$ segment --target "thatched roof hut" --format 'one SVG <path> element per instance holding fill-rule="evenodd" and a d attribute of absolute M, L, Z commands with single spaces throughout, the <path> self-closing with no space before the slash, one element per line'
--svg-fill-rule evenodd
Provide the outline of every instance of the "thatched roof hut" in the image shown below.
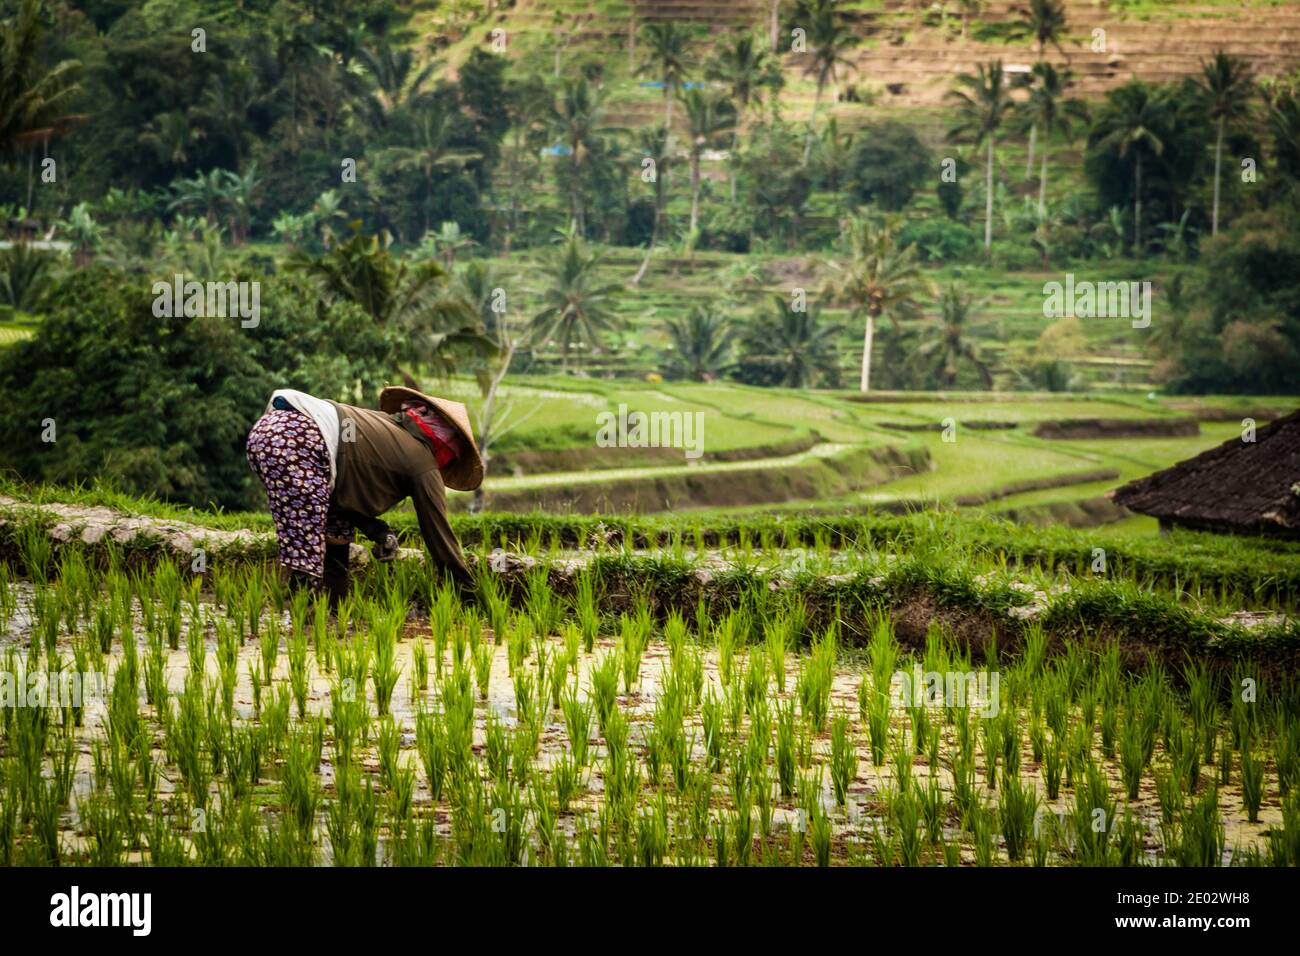
<path fill-rule="evenodd" d="M 1257 429 L 1253 443 L 1237 437 L 1186 461 L 1127 484 L 1107 493 L 1114 502 L 1137 512 L 1159 518 L 1162 529 L 1172 526 L 1231 533 L 1279 536 L 1300 539 L 1300 410 Z"/>

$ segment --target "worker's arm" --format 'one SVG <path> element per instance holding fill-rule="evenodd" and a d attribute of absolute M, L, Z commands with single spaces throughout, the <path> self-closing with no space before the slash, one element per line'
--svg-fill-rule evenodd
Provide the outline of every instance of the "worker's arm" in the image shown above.
<path fill-rule="evenodd" d="M 450 573 L 462 589 L 472 587 L 473 579 L 467 567 L 458 541 L 447 518 L 445 489 L 439 472 L 435 469 L 431 469 L 414 477 L 411 496 L 424 542 L 433 560 Z"/>

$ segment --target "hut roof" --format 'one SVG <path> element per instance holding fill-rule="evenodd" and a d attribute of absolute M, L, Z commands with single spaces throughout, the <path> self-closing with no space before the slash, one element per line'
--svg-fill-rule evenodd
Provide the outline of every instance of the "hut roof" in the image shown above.
<path fill-rule="evenodd" d="M 1110 491 L 1111 500 L 1134 511 L 1181 524 L 1264 533 L 1300 534 L 1300 410 L 1257 429 L 1254 443 L 1234 438 L 1197 456 Z"/>

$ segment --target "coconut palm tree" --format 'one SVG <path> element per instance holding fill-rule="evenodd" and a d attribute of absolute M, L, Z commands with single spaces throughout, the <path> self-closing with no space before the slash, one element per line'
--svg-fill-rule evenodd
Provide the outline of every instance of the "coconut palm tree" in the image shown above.
<path fill-rule="evenodd" d="M 1080 100 L 1066 98 L 1066 94 L 1073 81 L 1073 74 L 1067 69 L 1059 71 L 1049 63 L 1039 62 L 1033 68 L 1028 98 L 1021 106 L 1020 113 L 1031 125 L 1031 129 L 1042 129 L 1043 135 L 1038 203 L 1038 218 L 1041 223 L 1045 219 L 1050 137 L 1058 132 L 1069 139 L 1075 131 L 1075 122 L 1086 122 L 1087 114 L 1084 104 Z"/>
<path fill-rule="evenodd" d="M 1235 124 L 1249 115 L 1253 90 L 1253 84 L 1244 61 L 1219 49 L 1211 60 L 1202 65 L 1202 74 L 1198 83 L 1209 117 L 1215 121 L 1216 127 L 1213 201 L 1212 206 L 1212 235 L 1217 235 L 1219 222 L 1222 153 L 1225 130 L 1229 124 Z"/>
<path fill-rule="evenodd" d="M 559 342 L 562 354 L 562 370 L 567 372 L 570 352 L 577 346 L 593 350 L 602 348 L 602 335 L 619 324 L 613 307 L 613 296 L 622 289 L 619 284 L 603 282 L 597 273 L 603 257 L 596 251 L 587 249 L 574 223 L 562 235 L 559 247 L 546 259 L 546 284 L 541 294 L 543 306 L 531 319 L 532 341 L 537 344 L 548 341 Z"/>
<path fill-rule="evenodd" d="M 377 47 L 359 49 L 357 60 L 373 85 L 365 97 L 364 106 L 370 125 L 378 130 L 388 126 L 390 117 L 405 103 L 418 95 L 434 71 L 435 65 L 432 61 L 419 69 L 415 53 L 411 48 L 393 46 L 382 41 Z"/>
<path fill-rule="evenodd" d="M 706 382 L 718 378 L 732 366 L 732 332 L 730 320 L 714 303 L 693 306 L 684 318 L 668 318 L 663 326 L 670 340 L 669 348 L 663 354 L 664 369 L 667 377 Z"/>
<path fill-rule="evenodd" d="M 61 136 L 86 117 L 67 112 L 80 88 L 75 78 L 82 68 L 79 60 L 63 60 L 47 70 L 39 61 L 37 53 L 42 32 L 42 3 L 38 0 L 20 0 L 13 15 L 0 21 L 0 158 L 18 155 L 25 149 L 28 154 L 27 208 L 31 208 L 35 150 L 37 146 Z"/>
<path fill-rule="evenodd" d="M 833 385 L 838 380 L 839 364 L 838 339 L 844 328 L 840 324 L 823 322 L 819 305 L 803 310 L 794 310 L 784 295 L 772 295 L 769 309 L 761 314 L 749 325 L 742 343 L 745 364 L 763 369 L 774 384 L 792 388 L 816 387 L 823 380 Z"/>
<path fill-rule="evenodd" d="M 700 166 L 702 152 L 717 143 L 719 138 L 735 129 L 737 116 L 734 106 L 724 91 L 691 89 L 681 93 L 682 105 L 686 116 L 689 133 L 689 151 L 691 195 L 690 234 L 694 236 L 698 223 L 699 196 L 701 183 Z"/>
<path fill-rule="evenodd" d="M 1146 84 L 1138 80 L 1132 80 L 1110 94 L 1094 128 L 1098 148 L 1115 149 L 1121 159 L 1134 158 L 1134 252 L 1140 252 L 1142 246 L 1141 229 L 1142 203 L 1142 172 L 1144 158 L 1156 158 L 1163 154 L 1164 144 L 1155 131 L 1165 125 L 1168 109 L 1166 102 Z"/>
<path fill-rule="evenodd" d="M 602 88 L 589 83 L 585 76 L 563 79 L 553 110 L 551 123 L 554 133 L 567 152 L 565 159 L 571 216 L 580 234 L 586 232 L 585 199 L 583 188 L 584 177 L 593 153 L 597 150 L 601 136 L 613 130 L 605 125 L 605 94 Z"/>
<path fill-rule="evenodd" d="M 736 107 L 737 121 L 732 132 L 732 145 L 733 167 L 731 177 L 731 199 L 734 204 L 736 197 L 736 179 L 734 169 L 734 158 L 739 146 L 740 124 L 744 122 L 751 107 L 761 106 L 766 92 L 779 90 L 783 83 L 783 78 L 778 60 L 763 47 L 758 37 L 751 33 L 737 33 L 729 44 L 724 43 L 706 69 L 706 78 L 725 85 Z"/>
<path fill-rule="evenodd" d="M 846 54 L 859 44 L 860 38 L 848 24 L 838 6 L 839 0 L 799 0 L 794 16 L 797 23 L 806 24 L 807 38 L 810 47 L 804 73 L 815 77 L 816 93 L 803 160 L 805 166 L 810 156 L 822 98 L 827 83 L 836 83 L 840 67 L 856 68 Z"/>
<path fill-rule="evenodd" d="M 430 230 L 429 204 L 434 192 L 434 177 L 439 171 L 458 170 L 483 157 L 480 152 L 451 146 L 455 116 L 443 100 L 435 100 L 419 111 L 416 119 L 414 132 L 409 145 L 396 145 L 379 150 L 376 159 L 381 166 L 398 172 L 417 171 L 425 178 L 426 196 L 424 219 L 424 232 Z"/>
<path fill-rule="evenodd" d="M 986 170 L 985 253 L 991 250 L 994 190 L 993 185 L 996 136 L 1013 105 L 1009 95 L 1001 60 L 984 65 L 979 65 L 976 74 L 962 74 L 955 79 L 956 86 L 948 95 L 957 104 L 958 114 L 957 121 L 948 133 L 949 140 L 956 142 L 969 142 L 977 148 L 983 143 L 987 148 Z"/>
<path fill-rule="evenodd" d="M 636 145 L 643 157 L 651 161 L 651 169 L 653 174 L 654 204 L 651 234 L 645 256 L 640 267 L 629 283 L 633 286 L 637 286 L 646 273 L 660 233 L 665 194 L 665 176 L 671 159 L 668 148 L 666 127 L 661 125 L 656 127 L 643 127 L 638 132 Z"/>
<path fill-rule="evenodd" d="M 906 319 L 916 314 L 918 296 L 929 293 L 931 286 L 916 258 L 916 248 L 913 244 L 901 249 L 896 239 L 903 220 L 895 215 L 878 222 L 862 217 L 851 218 L 846 230 L 851 254 L 845 263 L 831 262 L 832 275 L 826 293 L 830 300 L 848 304 L 852 320 L 864 322 L 860 390 L 865 393 L 870 389 L 871 357 L 876 320 L 887 316 L 896 328 Z"/>
<path fill-rule="evenodd" d="M 642 74 L 651 73 L 662 83 L 665 103 L 665 123 L 671 142 L 673 103 L 678 89 L 693 65 L 693 60 L 691 47 L 694 36 L 689 29 L 675 21 L 651 22 L 642 29 L 647 46 L 646 57 L 638 72 Z"/>
<path fill-rule="evenodd" d="M 959 283 L 954 282 L 945 286 L 940 295 L 940 315 L 938 324 L 932 328 L 931 337 L 920 345 L 915 352 L 916 360 L 920 365 L 929 367 L 939 388 L 950 388 L 956 385 L 960 369 L 963 364 L 970 366 L 978 373 L 986 389 L 993 386 L 992 375 L 977 346 L 968 336 L 969 325 L 978 307 L 972 294 Z"/>
<path fill-rule="evenodd" d="M 191 179 L 177 181 L 171 185 L 172 195 L 168 208 L 172 210 L 179 209 L 195 209 L 203 214 L 209 227 L 216 226 L 220 214 L 227 206 L 229 200 L 227 170 L 213 169 L 206 173 L 198 173 Z"/>
<path fill-rule="evenodd" d="M 1037 50 L 1037 63 L 1042 64 L 1046 45 L 1050 42 L 1062 55 L 1066 55 L 1059 43 L 1067 28 L 1067 18 L 1063 0 L 1031 0 L 1026 6 L 1014 9 L 1020 18 L 1019 25 L 1020 29 L 1034 38 Z M 1033 167 L 1038 129 L 1037 124 L 1031 124 L 1027 154 L 1026 177 L 1030 175 Z"/>
<path fill-rule="evenodd" d="M 67 236 L 72 248 L 75 262 L 80 268 L 88 265 L 103 240 L 103 227 L 94 220 L 87 202 L 82 201 L 73 207 L 67 219 L 59 220 L 57 226 Z"/>
<path fill-rule="evenodd" d="M 487 337 L 472 304 L 450 289 L 450 276 L 437 260 L 411 264 L 390 253 L 388 236 L 367 236 L 359 232 L 317 257 L 296 249 L 287 260 L 288 267 L 314 278 L 326 300 L 344 300 L 356 304 L 380 326 L 400 333 L 408 358 L 444 377 L 454 369 L 457 358 L 467 353 L 490 355 L 496 344 Z M 413 377 L 399 368 L 405 380 Z"/>

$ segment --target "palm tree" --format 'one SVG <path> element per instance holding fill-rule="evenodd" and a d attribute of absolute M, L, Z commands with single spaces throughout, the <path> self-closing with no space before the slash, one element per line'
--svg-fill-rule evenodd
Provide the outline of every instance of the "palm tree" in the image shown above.
<path fill-rule="evenodd" d="M 685 318 L 669 318 L 663 323 L 671 344 L 662 356 L 667 377 L 707 382 L 718 378 L 732 366 L 731 322 L 714 303 L 693 306 Z"/>
<path fill-rule="evenodd" d="M 613 295 L 622 289 L 618 283 L 603 283 L 597 273 L 603 257 L 597 252 L 587 250 L 574 223 L 562 234 L 560 246 L 547 259 L 547 284 L 542 293 L 543 308 L 531 319 L 532 338 L 535 343 L 558 340 L 562 353 L 562 370 L 567 373 L 569 354 L 575 345 L 595 350 L 602 346 L 602 334 L 618 325 L 617 317 L 612 308 Z"/>
<path fill-rule="evenodd" d="M 977 345 L 967 337 L 968 326 L 978 306 L 972 295 L 957 282 L 946 285 L 939 298 L 940 318 L 931 338 L 918 347 L 915 354 L 919 363 L 931 366 L 937 384 L 942 388 L 951 388 L 956 384 L 961 365 L 965 363 L 974 368 L 987 389 L 993 386 L 992 374 Z"/>
<path fill-rule="evenodd" d="M 1029 96 L 1021 108 L 1021 114 L 1032 124 L 1031 129 L 1042 128 L 1043 136 L 1038 203 L 1038 218 L 1041 223 L 1045 218 L 1050 138 L 1055 133 L 1060 133 L 1068 139 L 1072 136 L 1075 122 L 1087 122 L 1086 108 L 1080 100 L 1064 98 L 1073 81 L 1072 72 L 1067 69 L 1059 71 L 1047 62 L 1038 62 L 1033 68 Z"/>
<path fill-rule="evenodd" d="M 648 48 L 646 58 L 638 72 L 655 74 L 662 84 L 665 103 L 665 125 L 671 141 L 673 101 L 680 86 L 693 63 L 691 48 L 693 33 L 675 21 L 647 23 L 643 31 Z"/>
<path fill-rule="evenodd" d="M 1050 43 L 1065 56 L 1059 41 L 1068 26 L 1063 0 L 1030 0 L 1027 6 L 1016 9 L 1021 19 L 1020 28 L 1035 38 L 1037 49 L 1037 63 L 1042 64 L 1046 44 Z M 1026 176 L 1030 176 L 1033 166 L 1038 126 L 1031 124 L 1027 155 Z"/>
<path fill-rule="evenodd" d="M 1134 252 L 1141 251 L 1142 173 L 1144 156 L 1159 157 L 1163 152 L 1163 142 L 1154 130 L 1161 128 L 1167 116 L 1167 104 L 1149 86 L 1138 80 L 1132 80 L 1110 94 L 1094 129 L 1098 148 L 1114 148 L 1122 160 L 1132 155 L 1134 162 Z"/>
<path fill-rule="evenodd" d="M 205 173 L 197 173 L 192 179 L 176 181 L 171 187 L 173 196 L 169 204 L 169 209 L 195 209 L 204 214 L 208 226 L 216 226 L 220 212 L 227 206 L 229 200 L 227 170 L 213 169 Z"/>
<path fill-rule="evenodd" d="M 839 367 L 837 341 L 843 330 L 842 325 L 822 322 L 820 309 L 817 305 L 805 310 L 794 310 L 784 296 L 775 293 L 770 300 L 770 309 L 756 317 L 743 338 L 744 359 L 747 364 L 767 370 L 776 384 L 792 388 L 814 387 L 823 380 L 833 383 L 838 379 Z"/>
<path fill-rule="evenodd" d="M 850 254 L 847 264 L 830 263 L 834 273 L 826 291 L 829 299 L 849 304 L 851 319 L 864 322 L 864 331 L 860 391 L 869 392 L 873 340 L 876 320 L 885 315 L 896 327 L 917 312 L 917 296 L 930 291 L 930 284 L 916 258 L 916 245 L 900 248 L 896 237 L 902 224 L 901 217 L 891 216 L 880 222 L 861 217 L 852 218 L 847 225 Z"/>
<path fill-rule="evenodd" d="M 226 198 L 229 211 L 229 222 L 232 242 L 237 245 L 244 241 L 248 233 L 254 196 L 261 184 L 256 172 L 257 163 L 253 162 L 242 175 L 231 171 L 223 171 L 226 184 Z"/>
<path fill-rule="evenodd" d="M 455 368 L 455 359 L 467 352 L 483 355 L 492 353 L 495 343 L 487 337 L 472 305 L 449 289 L 449 275 L 437 261 L 409 264 L 390 253 L 388 237 L 368 236 L 358 232 L 317 258 L 297 249 L 289 255 L 288 267 L 314 278 L 326 299 L 349 301 L 361 308 L 377 325 L 400 333 L 409 357 L 445 377 Z M 410 380 L 411 376 L 403 371 L 403 377 Z"/>
<path fill-rule="evenodd" d="M 799 0 L 795 14 L 797 22 L 807 24 L 810 59 L 803 72 L 815 78 L 816 90 L 813 110 L 803 161 L 806 166 L 811 152 L 816 124 L 825 87 L 828 82 L 836 82 L 839 67 L 855 68 L 853 62 L 846 56 L 847 52 L 858 45 L 860 38 L 848 25 L 837 5 L 840 0 Z"/>
<path fill-rule="evenodd" d="M 736 106 L 737 121 L 732 133 L 732 151 L 733 161 L 739 145 L 740 125 L 746 118 L 751 106 L 760 106 L 766 92 L 778 90 L 784 82 L 779 64 L 774 56 L 763 48 L 758 37 L 751 33 L 738 33 L 729 44 L 724 44 L 706 69 L 706 79 L 724 84 Z M 733 165 L 731 177 L 731 199 L 734 204 L 736 197 L 736 179 Z"/>
<path fill-rule="evenodd" d="M 1220 208 L 1221 165 L 1225 129 L 1228 124 L 1238 122 L 1249 114 L 1253 85 L 1244 61 L 1219 50 L 1210 61 L 1203 64 L 1199 85 L 1209 117 L 1216 122 L 1213 204 L 1212 209 L 1212 235 L 1217 235 Z"/>
<path fill-rule="evenodd" d="M 66 112 L 81 88 L 75 79 L 81 68 L 80 60 L 64 60 L 45 71 L 37 56 L 42 30 L 41 22 L 42 4 L 39 0 L 21 0 L 14 15 L 0 21 L 0 106 L 0 157 L 15 155 L 25 148 L 28 152 L 28 186 L 27 207 L 31 208 L 35 147 L 62 135 L 86 117 Z"/>
<path fill-rule="evenodd" d="M 358 61 L 374 85 L 364 100 L 370 125 L 381 130 L 386 127 L 392 114 L 404 104 L 420 94 L 422 88 L 434 71 L 435 64 L 431 62 L 418 69 L 414 51 L 409 48 L 393 46 L 385 41 L 374 49 L 362 48 L 358 54 Z"/>
<path fill-rule="evenodd" d="M 90 212 L 89 205 L 83 201 L 73 207 L 67 219 L 58 221 L 58 228 L 68 236 L 73 251 L 75 263 L 80 267 L 88 265 L 95 252 L 103 241 L 103 227 L 97 223 Z"/>
<path fill-rule="evenodd" d="M 424 232 L 430 229 L 429 202 L 433 197 L 435 172 L 448 170 L 459 170 L 482 157 L 481 153 L 475 150 L 454 147 L 450 145 L 455 117 L 443 100 L 435 100 L 418 113 L 412 144 L 386 147 L 378 152 L 377 159 L 379 163 L 398 172 L 417 171 L 424 176 L 426 187 L 426 197 L 424 219 Z"/>
<path fill-rule="evenodd" d="M 320 232 L 323 248 L 327 251 L 331 246 L 334 236 L 333 221 L 338 220 L 347 220 L 347 215 L 342 206 L 342 199 L 337 190 L 331 189 L 322 192 L 317 198 L 313 204 L 310 215 Z"/>
<path fill-rule="evenodd" d="M 568 190 L 572 217 L 580 234 L 585 234 L 586 224 L 583 179 L 589 160 L 598 147 L 601 136 L 610 130 L 604 123 L 605 109 L 603 88 L 592 85 L 584 76 L 563 80 L 552 113 L 553 131 L 567 151 Z"/>
<path fill-rule="evenodd" d="M 630 282 L 633 287 L 637 286 L 647 271 L 660 232 L 665 194 L 665 176 L 671 159 L 668 149 L 666 126 L 642 127 L 638 132 L 637 146 L 644 157 L 651 161 L 653 173 L 654 203 L 652 229 L 645 256 L 640 267 Z"/>
<path fill-rule="evenodd" d="M 682 105 L 686 114 L 690 138 L 689 149 L 691 195 L 690 234 L 694 235 L 697 229 L 700 186 L 700 164 L 703 151 L 716 143 L 720 137 L 734 129 L 736 124 L 736 109 L 724 92 L 693 89 L 681 94 Z"/>
<path fill-rule="evenodd" d="M 981 144 L 987 144 L 986 179 L 985 252 L 989 252 L 991 248 L 994 191 L 993 186 L 996 135 L 1012 106 L 1004 76 L 1002 62 L 998 61 L 978 66 L 976 74 L 963 74 L 956 78 L 956 87 L 948 95 L 958 106 L 958 120 L 948 133 L 949 140 L 972 143 L 977 149 Z"/>

